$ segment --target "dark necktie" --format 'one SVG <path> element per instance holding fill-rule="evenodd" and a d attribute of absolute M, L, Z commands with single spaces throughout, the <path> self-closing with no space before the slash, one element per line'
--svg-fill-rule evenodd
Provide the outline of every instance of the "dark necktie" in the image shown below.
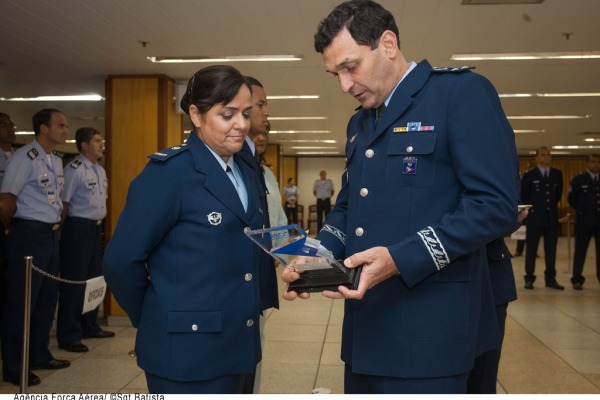
<path fill-rule="evenodd" d="M 386 107 L 385 103 L 384 103 L 377 108 L 376 125 L 375 124 L 376 128 L 377 128 L 382 118 L 385 111 Z"/>
<path fill-rule="evenodd" d="M 257 189 L 259 193 L 266 194 L 267 191 L 265 179 L 261 168 L 253 154 L 251 149 L 247 142 L 244 142 L 242 149 L 237 153 L 243 162 L 249 166 L 252 170 L 259 181 L 259 185 Z M 261 200 L 261 207 L 263 211 L 263 222 L 265 227 L 270 227 L 269 223 L 268 214 L 268 206 L 266 202 L 266 197 L 262 196 Z"/>

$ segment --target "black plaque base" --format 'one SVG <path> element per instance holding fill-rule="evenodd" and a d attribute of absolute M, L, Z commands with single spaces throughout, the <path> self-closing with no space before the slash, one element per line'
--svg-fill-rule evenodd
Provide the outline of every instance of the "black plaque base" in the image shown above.
<path fill-rule="evenodd" d="M 289 284 L 287 291 L 294 291 L 298 293 L 306 293 L 321 292 L 326 290 L 333 291 L 338 291 L 338 286 L 344 286 L 354 290 L 357 289 L 362 267 L 351 269 L 346 269 L 346 273 L 334 267 L 329 269 L 311 270 L 302 272 L 299 279 Z"/>

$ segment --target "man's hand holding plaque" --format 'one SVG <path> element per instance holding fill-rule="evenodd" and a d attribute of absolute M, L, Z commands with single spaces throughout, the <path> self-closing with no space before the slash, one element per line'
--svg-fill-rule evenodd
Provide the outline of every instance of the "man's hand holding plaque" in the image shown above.
<path fill-rule="evenodd" d="M 246 235 L 285 267 L 283 280 L 289 282 L 288 292 L 300 294 L 302 298 L 308 298 L 310 292 L 337 291 L 340 285 L 352 289 L 357 289 L 360 272 L 360 268 L 351 269 L 347 268 L 333 257 L 332 253 L 322 246 L 318 240 L 310 238 L 298 225 L 294 224 L 280 227 L 250 231 L 245 231 Z"/>

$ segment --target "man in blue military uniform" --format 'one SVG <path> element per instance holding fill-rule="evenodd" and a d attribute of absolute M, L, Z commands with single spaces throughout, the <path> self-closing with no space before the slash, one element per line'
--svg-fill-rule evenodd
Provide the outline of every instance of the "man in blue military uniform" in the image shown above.
<path fill-rule="evenodd" d="M 515 181 L 518 171 L 514 135 L 501 107 L 497 93 L 488 80 L 463 68 L 434 70 L 427 61 L 407 63 L 400 51 L 398 29 L 392 15 L 378 4 L 367 0 L 355 0 L 340 4 L 319 26 L 315 39 L 315 49 L 322 53 L 326 70 L 337 78 L 343 91 L 355 97 L 362 105 L 351 119 L 347 129 L 346 168 L 337 201 L 317 239 L 348 267 L 363 266 L 357 291 L 339 286 L 339 292 L 325 291 L 324 295 L 331 298 L 346 298 L 342 340 L 342 359 L 345 363 L 345 393 L 464 393 L 469 372 L 477 355 L 500 344 L 487 265 L 485 247 L 487 243 L 512 231 L 516 225 L 518 196 Z M 300 274 L 286 269 L 283 280 L 294 281 Z M 296 298 L 297 293 L 287 292 L 283 295 L 289 300 Z"/>
<path fill-rule="evenodd" d="M 60 273 L 62 278 L 77 281 L 84 281 L 102 275 L 102 223 L 105 216 L 108 184 L 106 173 L 98 161 L 103 157 L 104 147 L 102 136 L 95 128 L 85 127 L 77 129 L 75 136 L 76 145 L 80 153 L 65 169 L 65 183 L 62 195 L 62 200 L 67 211 L 67 216 L 62 228 L 60 248 Z M 114 336 L 114 332 L 102 330 L 97 322 L 98 308 L 82 315 L 85 288 L 81 285 L 61 283 L 59 290 L 59 297 L 57 323 L 57 338 L 59 347 L 71 352 L 88 352 L 88 347 L 81 342 L 81 338 L 104 338 Z"/>
<path fill-rule="evenodd" d="M 57 109 L 43 109 L 33 116 L 34 141 L 16 151 L 9 163 L 1 189 L 5 200 L 0 211 L 3 223 L 10 229 L 7 240 L 7 266 L 5 288 L 6 296 L 2 318 L 1 349 L 3 366 L 2 371 L 4 380 L 19 385 L 21 366 L 21 352 L 23 336 L 24 280 L 24 257 L 32 256 L 34 265 L 39 269 L 55 276 L 59 274 L 59 241 L 58 232 L 62 210 L 61 193 L 64 181 L 62 161 L 53 151 L 54 147 L 65 142 L 68 132 L 67 117 Z M 69 367 L 69 361 L 55 359 L 48 348 L 50 331 L 56 308 L 58 292 L 58 282 L 33 270 L 31 280 L 31 315 L 29 363 L 31 369 L 59 369 Z M 30 386 L 41 383 L 39 377 L 30 372 L 27 381 Z"/>
<path fill-rule="evenodd" d="M 263 224 L 265 228 L 270 227 L 269 212 L 267 200 L 267 187 L 264 174 L 260 165 L 252 138 L 260 134 L 267 134 L 269 127 L 268 118 L 270 114 L 267 106 L 268 104 L 266 93 L 261 82 L 253 77 L 245 76 L 252 89 L 252 111 L 250 117 L 250 128 L 243 147 L 239 155 L 253 171 L 258 179 L 255 181 L 259 184 L 256 189 L 265 194 L 264 203 L 260 205 L 263 212 Z M 275 264 L 273 260 L 267 253 L 261 252 L 259 265 L 260 271 L 261 308 L 263 312 L 270 308 L 279 308 L 279 297 Z M 244 390 L 245 394 L 258 393 L 261 380 L 262 362 L 257 365 L 255 380 L 248 379 Z M 264 315 L 261 315 L 260 320 L 261 344 L 264 344 L 264 326 L 265 322 Z"/>
<path fill-rule="evenodd" d="M 534 289 L 536 256 L 541 236 L 544 236 L 545 272 L 545 281 L 546 287 L 562 290 L 565 288 L 556 281 L 556 257 L 559 223 L 558 204 L 561 198 L 563 189 L 563 176 L 561 171 L 550 166 L 551 162 L 550 150 L 546 147 L 541 147 L 535 151 L 537 167 L 526 172 L 521 179 L 521 200 L 523 204 L 529 204 L 533 206 L 526 220 L 526 247 L 525 266 L 526 274 L 524 278 L 525 282 L 525 289 Z"/>
<path fill-rule="evenodd" d="M 571 280 L 574 290 L 582 290 L 585 279 L 582 273 L 589 244 L 592 237 L 594 236 L 596 252 L 596 275 L 600 282 L 600 184 L 599 180 L 600 174 L 600 155 L 596 154 L 590 154 L 587 159 L 587 169 L 583 172 L 572 179 L 568 193 L 568 201 L 570 205 L 576 212 L 575 225 L 575 247 L 573 265 L 573 272 Z"/>

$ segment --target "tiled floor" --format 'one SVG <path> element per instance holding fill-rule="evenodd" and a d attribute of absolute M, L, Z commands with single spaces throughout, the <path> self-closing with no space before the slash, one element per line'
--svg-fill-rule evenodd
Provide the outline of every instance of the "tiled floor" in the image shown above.
<path fill-rule="evenodd" d="M 593 243 L 590 248 L 584 272 L 588 279 L 582 292 L 572 290 L 569 280 L 567 238 L 560 238 L 557 263 L 558 281 L 567 288 L 563 291 L 545 288 L 541 278 L 533 291 L 522 289 L 523 257 L 514 258 L 514 263 L 519 299 L 509 306 L 505 341 L 498 382 L 499 393 L 521 394 L 540 393 L 577 393 L 600 394 L 600 285 L 595 276 L 595 261 Z M 321 392 L 343 393 L 343 365 L 339 359 L 343 305 L 341 301 L 333 301 L 314 294 L 309 301 L 282 302 L 280 310 L 269 313 L 267 317 L 261 393 L 289 393 L 308 394 L 318 387 Z M 72 360 L 72 367 L 58 371 L 36 371 L 42 379 L 42 384 L 28 389 L 30 393 L 114 393 L 146 393 L 145 377 L 129 352 L 134 348 L 135 332 L 134 328 L 113 326 L 109 328 L 117 333 L 116 338 L 84 341 L 90 348 L 90 352 L 82 354 L 70 353 L 59 350 L 53 336 L 51 348 L 56 358 Z M 0 393 L 17 393 L 18 387 L 1 381 Z M 537 267 L 538 275 L 543 277 L 543 253 L 541 249 Z M 508 240 L 510 250 L 515 248 L 514 241 Z"/>

